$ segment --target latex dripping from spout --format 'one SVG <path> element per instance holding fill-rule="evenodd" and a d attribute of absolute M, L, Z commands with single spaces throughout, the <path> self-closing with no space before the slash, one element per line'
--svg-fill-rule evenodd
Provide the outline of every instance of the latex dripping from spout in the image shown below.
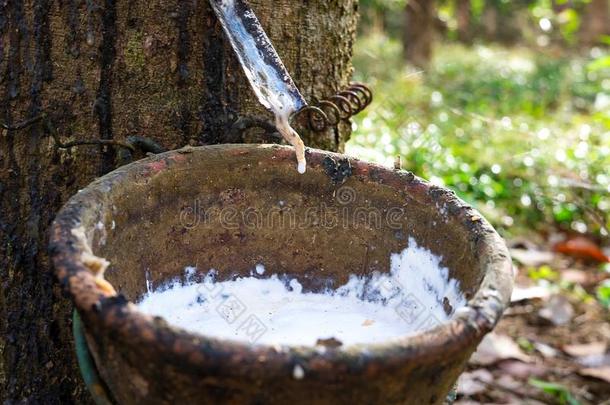
<path fill-rule="evenodd" d="M 306 169 L 305 146 L 299 135 L 291 126 L 289 121 L 292 114 L 306 106 L 307 103 L 299 91 L 280 59 L 252 9 L 246 0 L 209 0 L 251 86 L 261 104 L 275 115 L 275 124 L 282 137 L 295 148 L 299 173 L 305 173 Z"/>
<path fill-rule="evenodd" d="M 306 167 L 305 146 L 302 140 L 296 131 L 290 126 L 288 114 L 275 114 L 275 123 L 276 127 L 285 140 L 291 144 L 295 149 L 298 164 L 297 169 L 300 174 L 304 174 L 306 171 Z"/>

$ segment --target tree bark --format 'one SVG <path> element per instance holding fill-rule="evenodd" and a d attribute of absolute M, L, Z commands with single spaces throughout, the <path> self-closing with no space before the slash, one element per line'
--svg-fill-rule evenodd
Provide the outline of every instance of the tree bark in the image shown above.
<path fill-rule="evenodd" d="M 433 0 L 408 0 L 406 8 L 406 19 L 404 39 L 404 47 L 405 57 L 407 61 L 420 68 L 426 68 L 432 56 L 432 49 L 434 38 L 435 14 L 435 5 Z"/>
<path fill-rule="evenodd" d="M 592 0 L 586 7 L 582 18 L 580 34 L 580 40 L 581 44 L 588 46 L 599 44 L 603 35 L 610 35 L 610 2 L 607 0 Z"/>
<path fill-rule="evenodd" d="M 228 129 L 238 116 L 263 116 L 272 119 L 257 102 L 206 0 L 191 0 L 64 0 L 0 1 L 0 121 L 13 129 L 0 129 L 0 316 L 0 398 L 7 403 L 77 403 L 90 401 L 75 365 L 70 327 L 71 306 L 57 291 L 46 254 L 48 227 L 56 211 L 77 190 L 116 166 L 118 149 L 112 146 L 86 146 L 59 150 L 51 136 L 54 128 L 63 142 L 80 139 L 124 140 L 131 135 L 147 136 L 168 149 L 233 141 L 260 141 L 260 135 L 252 134 L 240 139 L 228 139 Z M 357 15 L 357 0 L 251 0 L 251 4 L 307 101 L 326 98 L 348 83 L 351 72 L 351 54 Z M 344 124 L 338 129 L 319 134 L 303 131 L 305 145 L 340 151 L 349 136 L 350 124 Z"/>

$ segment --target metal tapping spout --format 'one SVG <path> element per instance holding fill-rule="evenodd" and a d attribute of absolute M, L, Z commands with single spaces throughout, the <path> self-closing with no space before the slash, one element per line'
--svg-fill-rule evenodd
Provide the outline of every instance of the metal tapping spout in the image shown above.
<path fill-rule="evenodd" d="M 252 9 L 246 0 L 209 0 L 252 87 L 260 103 L 275 115 L 275 125 L 285 140 L 295 147 L 299 172 L 304 174 L 306 167 L 304 145 L 298 134 L 290 125 L 289 120 L 291 115 L 307 106 L 307 103 L 299 91 L 280 59 Z"/>

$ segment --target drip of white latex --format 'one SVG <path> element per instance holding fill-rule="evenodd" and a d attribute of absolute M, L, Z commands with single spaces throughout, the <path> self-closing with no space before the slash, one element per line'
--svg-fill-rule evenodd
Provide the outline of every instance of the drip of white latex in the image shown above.
<path fill-rule="evenodd" d="M 254 13 L 245 0 L 209 0 L 212 5 L 250 83 L 260 103 L 274 114 L 276 127 L 285 140 L 295 147 L 299 173 L 304 173 L 306 169 L 305 150 L 304 145 L 300 137 L 290 125 L 289 121 L 291 114 L 301 109 L 307 104 L 289 75 Z"/>

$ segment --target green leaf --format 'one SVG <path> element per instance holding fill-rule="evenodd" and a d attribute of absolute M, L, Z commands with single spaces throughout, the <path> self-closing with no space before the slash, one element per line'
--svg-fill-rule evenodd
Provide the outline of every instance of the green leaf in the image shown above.
<path fill-rule="evenodd" d="M 599 302 L 605 307 L 610 309 L 610 280 L 606 280 L 597 288 L 596 295 Z"/>
<path fill-rule="evenodd" d="M 528 272 L 528 277 L 534 280 L 548 280 L 553 281 L 558 279 L 559 277 L 558 273 L 551 268 L 551 267 L 547 265 L 543 265 L 538 268 L 531 268 Z"/>
<path fill-rule="evenodd" d="M 531 378 L 528 382 L 532 386 L 537 388 L 554 397 L 558 400 L 560 404 L 576 405 L 580 405 L 580 403 L 570 392 L 568 388 L 560 384 Z"/>

